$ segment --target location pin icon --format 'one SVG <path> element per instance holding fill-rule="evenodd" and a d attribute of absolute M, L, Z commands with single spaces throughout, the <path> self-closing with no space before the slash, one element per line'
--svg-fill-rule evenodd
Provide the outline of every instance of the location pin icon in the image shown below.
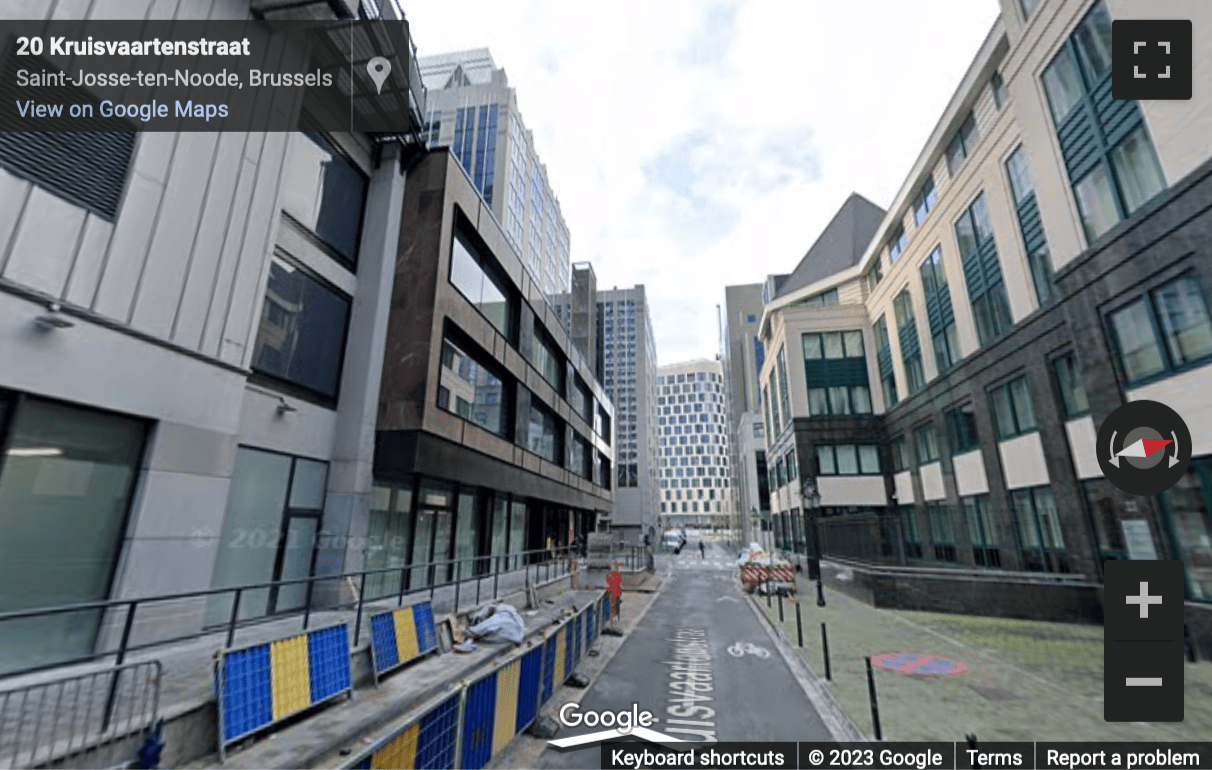
<path fill-rule="evenodd" d="M 376 85 L 377 91 L 380 95 L 383 83 L 385 82 L 391 70 L 391 64 L 389 60 L 383 57 L 374 57 L 367 62 L 367 70 L 369 75 Z"/>

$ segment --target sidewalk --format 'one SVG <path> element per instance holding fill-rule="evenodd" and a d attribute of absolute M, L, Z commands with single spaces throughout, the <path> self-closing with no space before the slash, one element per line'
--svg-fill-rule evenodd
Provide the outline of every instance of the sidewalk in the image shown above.
<path fill-rule="evenodd" d="M 967 734 L 975 734 L 980 741 L 1197 741 L 1212 735 L 1212 663 L 1186 664 L 1185 720 L 1181 723 L 1107 723 L 1102 714 L 1103 628 L 1099 626 L 877 609 L 825 586 L 827 607 L 816 607 L 814 586 L 801 576 L 798 582 L 804 641 L 802 653 L 814 672 L 823 678 L 821 623 L 826 622 L 832 673 L 830 687 L 838 703 L 865 735 L 874 736 L 864 657 L 892 653 L 914 653 L 936 657 L 933 663 L 923 658 L 885 656 L 885 663 L 905 673 L 873 665 L 884 741 L 964 741 Z M 795 604 L 784 599 L 782 632 L 793 647 L 797 644 Z M 753 597 L 759 608 L 779 628 L 777 596 L 768 609 L 765 597 Z"/>

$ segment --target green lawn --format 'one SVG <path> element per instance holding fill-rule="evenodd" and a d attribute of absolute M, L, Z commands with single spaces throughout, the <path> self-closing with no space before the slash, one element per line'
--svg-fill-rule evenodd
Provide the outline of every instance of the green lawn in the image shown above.
<path fill-rule="evenodd" d="M 864 657 L 899 652 L 929 655 L 967 664 L 968 672 L 953 676 L 926 675 L 875 668 L 881 726 L 884 740 L 922 741 L 929 740 L 963 741 L 970 732 L 981 741 L 1135 741 L 1206 740 L 1212 733 L 1212 663 L 1186 664 L 1185 720 L 1181 723 L 1107 723 L 1102 716 L 1103 627 L 1097 626 L 877 609 L 835 591 L 827 591 L 828 607 L 817 608 L 809 590 L 801 607 L 805 641 L 803 655 L 818 676 L 824 676 L 820 624 L 827 623 L 833 676 L 830 687 L 841 706 L 864 734 L 874 737 Z M 794 648 L 797 643 L 794 604 L 784 603 L 784 634 Z M 767 608 L 763 598 L 759 605 L 778 626 L 778 607 Z"/>

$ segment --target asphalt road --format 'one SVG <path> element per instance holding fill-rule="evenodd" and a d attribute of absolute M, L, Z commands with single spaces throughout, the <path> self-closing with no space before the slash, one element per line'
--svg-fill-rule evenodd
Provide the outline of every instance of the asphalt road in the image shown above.
<path fill-rule="evenodd" d="M 701 557 L 695 539 L 677 556 L 658 557 L 657 569 L 669 575 L 660 596 L 580 702 L 580 712 L 631 711 L 634 704 L 659 719 L 650 729 L 687 741 L 829 741 L 833 739 L 768 634 L 767 627 L 759 622 L 737 586 L 734 554 L 725 551 L 723 544 L 707 543 L 706 558 Z M 600 768 L 600 744 L 578 749 L 544 751 L 539 764 L 542 768 Z M 560 739 L 600 731 L 603 727 L 561 727 Z M 623 615 L 628 612 L 624 594 Z"/>

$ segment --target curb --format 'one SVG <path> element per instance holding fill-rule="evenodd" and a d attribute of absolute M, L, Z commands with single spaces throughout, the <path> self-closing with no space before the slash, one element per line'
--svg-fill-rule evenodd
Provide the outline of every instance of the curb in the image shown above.
<path fill-rule="evenodd" d="M 765 625 L 766 630 L 802 688 L 836 742 L 870 742 L 842 709 L 829 689 L 806 661 L 784 637 L 782 632 L 758 605 L 758 600 L 752 595 L 748 595 L 749 606 Z"/>

